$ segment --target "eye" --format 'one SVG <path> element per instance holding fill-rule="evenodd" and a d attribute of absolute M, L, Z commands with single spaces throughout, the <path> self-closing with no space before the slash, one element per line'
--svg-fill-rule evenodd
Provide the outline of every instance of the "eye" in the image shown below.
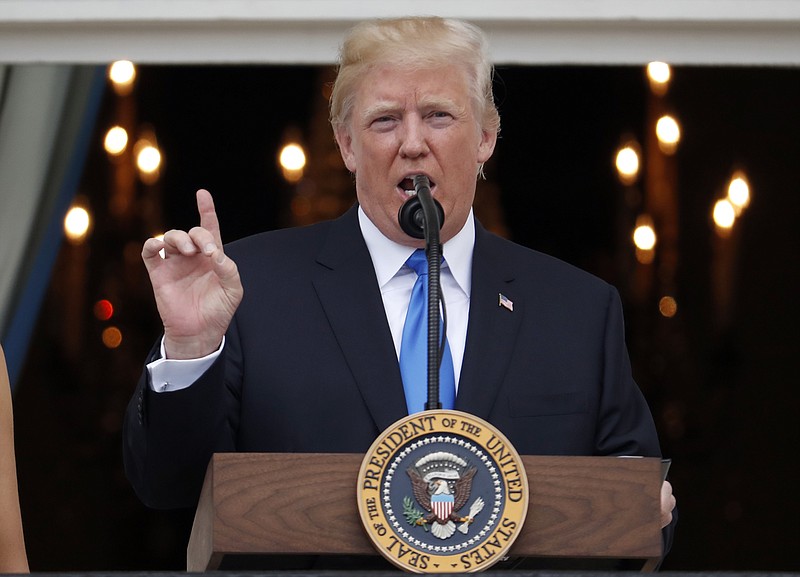
<path fill-rule="evenodd" d="M 436 110 L 431 112 L 427 115 L 427 119 L 430 124 L 435 127 L 442 127 L 447 126 L 454 121 L 454 116 L 449 112 L 442 110 Z"/>
<path fill-rule="evenodd" d="M 394 116 L 388 115 L 381 115 L 383 116 L 378 116 L 372 119 L 369 124 L 371 128 L 381 131 L 390 129 L 396 124 L 397 120 Z"/>

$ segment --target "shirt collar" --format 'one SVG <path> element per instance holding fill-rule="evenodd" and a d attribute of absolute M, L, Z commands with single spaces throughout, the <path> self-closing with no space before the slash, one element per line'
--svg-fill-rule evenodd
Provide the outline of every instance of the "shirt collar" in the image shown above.
<path fill-rule="evenodd" d="M 383 287 L 400 269 L 415 249 L 395 242 L 384 236 L 359 206 L 358 213 L 360 228 L 372 260 L 379 286 Z M 454 237 L 443 245 L 443 254 L 447 265 L 456 282 L 468 297 L 471 291 L 471 277 L 472 261 L 475 239 L 475 227 L 472 208 L 464 225 Z"/>

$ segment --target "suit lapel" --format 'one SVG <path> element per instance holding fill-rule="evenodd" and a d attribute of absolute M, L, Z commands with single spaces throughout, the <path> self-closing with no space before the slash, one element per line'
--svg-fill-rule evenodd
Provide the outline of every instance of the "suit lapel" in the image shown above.
<path fill-rule="evenodd" d="M 500 250 L 496 240 L 476 220 L 476 238 L 473 259 L 472 282 L 468 327 L 464 358 L 455 408 L 486 419 L 490 413 L 502 383 L 516 343 L 517 336 L 524 310 L 524 303 L 521 295 L 516 295 L 514 289 L 514 272 Z M 498 304 L 500 293 L 512 301 L 513 311 Z"/>
<path fill-rule="evenodd" d="M 336 337 L 365 402 L 379 430 L 383 430 L 406 414 L 406 404 L 396 355 L 373 265 L 358 225 L 357 207 L 353 207 L 342 217 L 332 222 L 329 236 L 317 259 L 319 265 L 313 279 L 313 284 Z"/>

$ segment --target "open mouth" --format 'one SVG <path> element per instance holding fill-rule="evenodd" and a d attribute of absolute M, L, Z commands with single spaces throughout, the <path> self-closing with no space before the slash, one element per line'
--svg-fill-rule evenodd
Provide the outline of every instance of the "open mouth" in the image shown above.
<path fill-rule="evenodd" d="M 404 178 L 399 184 L 398 182 L 398 188 L 404 191 L 407 196 L 412 196 L 416 194 L 413 177 Z M 433 187 L 434 189 L 435 184 L 433 181 L 429 181 L 429 185 L 432 191 Z"/>

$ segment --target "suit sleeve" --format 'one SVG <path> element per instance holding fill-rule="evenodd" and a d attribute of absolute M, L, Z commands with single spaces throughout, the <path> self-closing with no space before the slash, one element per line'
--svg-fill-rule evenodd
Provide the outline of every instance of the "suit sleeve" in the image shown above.
<path fill-rule="evenodd" d="M 622 308 L 619 295 L 613 288 L 610 294 L 605 336 L 605 356 L 604 383 L 606 383 L 600 405 L 601 409 L 596 440 L 597 455 L 639 455 L 649 457 L 662 457 L 656 428 L 650 409 L 641 391 L 633 378 L 630 361 L 626 346 Z M 673 513 L 673 521 L 662 530 L 663 541 L 663 555 L 667 554 L 672 545 L 678 515 L 676 509 Z"/>
<path fill-rule="evenodd" d="M 609 294 L 604 338 L 603 387 L 600 400 L 595 452 L 599 455 L 632 455 L 650 457 L 661 457 L 661 451 L 655 426 L 650 410 L 645 399 L 633 377 L 626 345 L 622 308 L 619 296 L 616 290 L 612 288 Z"/>
<path fill-rule="evenodd" d="M 123 434 L 123 456 L 126 473 L 137 495 L 147 506 L 164 509 L 196 506 L 208 464 L 213 453 L 234 451 L 238 400 L 226 380 L 229 351 L 227 345 L 212 366 L 189 388 L 167 393 L 155 393 L 150 389 L 148 372 L 144 369 L 126 411 Z M 148 359 L 158 352 L 155 347 Z"/>

